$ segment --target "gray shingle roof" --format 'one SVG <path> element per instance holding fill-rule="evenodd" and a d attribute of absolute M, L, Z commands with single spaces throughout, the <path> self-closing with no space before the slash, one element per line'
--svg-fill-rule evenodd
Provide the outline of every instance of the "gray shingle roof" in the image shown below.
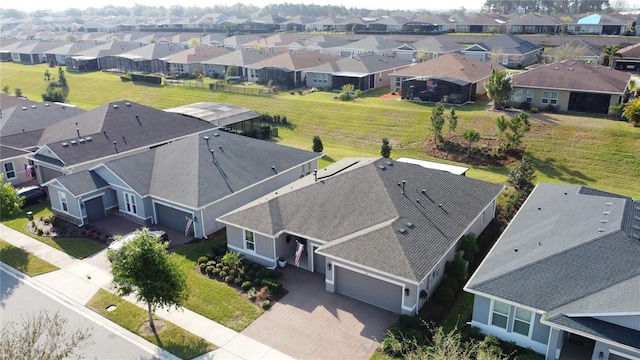
<path fill-rule="evenodd" d="M 193 208 L 199 208 L 274 176 L 276 173 L 291 169 L 320 156 L 316 153 L 287 147 L 226 132 L 213 130 L 184 138 L 146 152 L 106 163 L 105 166 L 121 178 L 141 195 L 150 195 Z M 215 163 L 203 137 L 209 135 L 209 144 L 215 155 Z"/>
<path fill-rule="evenodd" d="M 56 178 L 57 181 L 75 196 L 85 194 L 98 189 L 104 188 L 108 186 L 107 182 L 102 179 L 99 175 L 92 171 L 83 171 L 78 173 Z"/>
<path fill-rule="evenodd" d="M 394 162 L 389 166 L 385 158 L 372 163 L 348 170 L 288 193 L 276 196 L 222 217 L 223 221 L 263 233 L 274 235 L 283 230 L 327 242 L 319 252 L 413 281 L 420 281 L 454 243 L 460 238 L 473 221 L 500 192 L 502 186 L 405 163 Z M 405 195 L 398 185 L 402 180 L 406 180 Z M 399 232 L 399 228 L 406 228 L 406 235 Z M 411 222 L 414 227 L 407 227 L 406 222 Z"/>
<path fill-rule="evenodd" d="M 207 60 L 202 62 L 203 64 L 226 65 L 246 66 L 271 57 L 276 55 L 269 53 L 260 51 L 253 49 L 242 49 L 244 50 L 239 50 Z"/>
<path fill-rule="evenodd" d="M 316 72 L 321 73 L 330 73 L 343 72 L 365 74 L 370 74 L 408 66 L 410 65 L 405 62 L 396 59 L 373 54 L 365 54 L 342 59 L 311 68 L 306 70 L 308 73 L 312 73 Z"/>
<path fill-rule="evenodd" d="M 490 37 L 477 44 L 486 49 L 490 49 L 490 51 L 498 51 L 503 54 L 524 54 L 543 49 L 543 47 L 532 43 L 514 35 L 508 34 L 496 36 Z"/>
<path fill-rule="evenodd" d="M 85 112 L 85 110 L 48 103 L 29 102 L 24 104 L 15 106 L 10 108 L 3 108 L 0 120 L 0 131 L 3 137 L 29 131 L 44 129 L 60 121 L 80 114 Z M 26 146 L 31 146 L 36 144 L 29 144 Z"/>
<path fill-rule="evenodd" d="M 30 152 L 7 146 L 6 147 L 4 144 L 0 145 L 0 159 L 3 159 L 2 160 L 11 158 L 15 157 L 24 156 L 30 154 Z"/>
<path fill-rule="evenodd" d="M 545 319 L 549 323 L 572 329 L 598 338 L 616 342 L 636 349 L 640 349 L 640 331 L 629 329 L 603 321 L 588 317 L 577 317 L 573 318 L 565 316 L 559 316 L 551 319 Z"/>
<path fill-rule="evenodd" d="M 539 184 L 532 193 L 466 286 L 471 291 L 507 300 L 546 312 L 550 318 L 560 315 L 622 313 L 640 311 L 640 261 L 640 204 L 631 199 L 573 185 Z"/>

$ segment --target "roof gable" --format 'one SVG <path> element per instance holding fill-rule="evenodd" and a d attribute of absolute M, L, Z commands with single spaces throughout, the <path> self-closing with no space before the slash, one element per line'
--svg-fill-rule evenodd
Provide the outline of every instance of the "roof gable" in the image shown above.
<path fill-rule="evenodd" d="M 500 70 L 505 68 L 501 65 L 490 62 L 484 62 L 477 60 L 458 54 L 449 53 L 438 57 L 406 68 L 400 69 L 391 75 L 398 76 L 425 77 L 429 76 L 446 77 L 462 80 L 473 83 L 481 80 L 491 75 L 493 69 Z"/>

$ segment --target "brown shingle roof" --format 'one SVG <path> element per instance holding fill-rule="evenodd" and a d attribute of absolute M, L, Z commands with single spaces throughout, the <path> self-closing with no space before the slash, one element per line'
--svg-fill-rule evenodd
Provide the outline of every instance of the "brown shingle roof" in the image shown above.
<path fill-rule="evenodd" d="M 295 52 L 289 52 L 278 55 L 253 64 L 249 67 L 258 69 L 262 68 L 269 67 L 285 68 L 289 70 L 299 70 L 314 67 L 334 60 L 334 58 L 330 56 L 314 51 L 299 51 Z"/>
<path fill-rule="evenodd" d="M 462 80 L 473 83 L 481 80 L 491 75 L 492 69 L 501 70 L 505 69 L 502 65 L 491 62 L 483 62 L 457 54 L 447 54 L 438 57 L 395 72 L 394 75 L 403 76 L 410 76 L 414 77 L 421 76 L 444 76 Z"/>

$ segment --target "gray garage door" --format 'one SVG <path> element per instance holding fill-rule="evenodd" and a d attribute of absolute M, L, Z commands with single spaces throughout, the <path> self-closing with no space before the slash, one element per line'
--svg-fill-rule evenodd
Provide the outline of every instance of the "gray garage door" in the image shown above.
<path fill-rule="evenodd" d="M 190 218 L 193 216 L 189 213 L 183 212 L 183 211 L 165 206 L 160 204 L 156 204 L 156 212 L 158 224 L 180 231 L 184 232 L 186 224 L 186 218 Z"/>
<path fill-rule="evenodd" d="M 402 297 L 402 287 L 380 280 L 336 266 L 335 271 L 336 292 L 340 293 L 397 313 L 401 313 Z"/>
<path fill-rule="evenodd" d="M 485 61 L 485 53 L 483 52 L 473 53 L 475 52 L 466 52 L 464 55 L 467 57 L 471 58 L 476 60 Z"/>
<path fill-rule="evenodd" d="M 614 354 L 609 354 L 608 360 L 629 360 L 628 358 Z"/>
<path fill-rule="evenodd" d="M 105 216 L 105 214 L 102 196 L 100 196 L 84 202 L 85 207 L 87 216 L 87 221 L 90 223 L 96 220 Z"/>
<path fill-rule="evenodd" d="M 315 252 L 318 248 L 319 247 L 313 247 L 313 258 L 314 272 L 322 274 L 326 274 L 326 260 L 325 256 L 320 255 Z"/>

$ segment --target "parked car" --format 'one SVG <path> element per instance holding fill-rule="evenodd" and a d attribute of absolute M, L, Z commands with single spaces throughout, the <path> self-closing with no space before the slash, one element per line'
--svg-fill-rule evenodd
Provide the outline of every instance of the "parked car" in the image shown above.
<path fill-rule="evenodd" d="M 44 188 L 37 186 L 30 186 L 17 189 L 17 195 L 25 199 L 23 206 L 24 207 L 38 203 L 44 201 L 48 196 L 46 191 Z"/>
<path fill-rule="evenodd" d="M 126 243 L 132 241 L 136 235 L 134 231 L 130 233 L 125 235 L 120 239 L 112 242 L 108 247 L 108 249 L 113 250 L 118 250 L 122 248 Z M 165 231 L 159 230 L 150 230 L 150 233 L 164 241 L 168 241 L 168 236 Z"/>

